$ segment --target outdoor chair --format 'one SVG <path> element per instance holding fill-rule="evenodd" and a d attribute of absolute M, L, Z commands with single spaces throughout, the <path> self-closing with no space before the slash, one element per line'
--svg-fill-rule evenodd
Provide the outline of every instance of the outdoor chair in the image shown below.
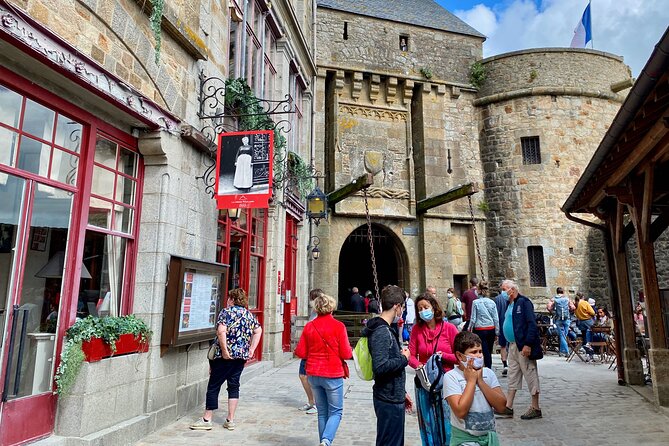
<path fill-rule="evenodd" d="M 582 340 L 580 337 L 575 340 L 568 340 L 568 346 L 570 351 L 566 361 L 569 362 L 573 361 L 574 356 L 578 356 L 583 362 L 587 362 L 585 358 L 582 355 L 580 351 L 582 346 Z"/>

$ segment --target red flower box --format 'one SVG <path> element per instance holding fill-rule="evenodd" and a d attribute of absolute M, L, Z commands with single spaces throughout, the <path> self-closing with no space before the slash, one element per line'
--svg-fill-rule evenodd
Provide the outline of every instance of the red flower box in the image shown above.
<path fill-rule="evenodd" d="M 139 352 L 147 352 L 149 347 L 148 342 L 141 342 L 141 337 L 136 337 L 132 334 L 122 334 L 116 342 L 116 351 L 112 353 L 111 347 L 101 338 L 93 338 L 89 341 L 82 342 L 82 348 L 87 362 L 97 362 L 104 358 Z"/>

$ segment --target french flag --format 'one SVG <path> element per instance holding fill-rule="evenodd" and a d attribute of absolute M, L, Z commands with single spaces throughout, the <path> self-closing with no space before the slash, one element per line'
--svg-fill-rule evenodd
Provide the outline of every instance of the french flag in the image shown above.
<path fill-rule="evenodd" d="M 570 47 L 575 48 L 585 48 L 588 43 L 592 41 L 591 14 L 590 6 L 590 2 L 589 2 L 582 16 L 582 17 L 574 31 L 574 35 Z"/>

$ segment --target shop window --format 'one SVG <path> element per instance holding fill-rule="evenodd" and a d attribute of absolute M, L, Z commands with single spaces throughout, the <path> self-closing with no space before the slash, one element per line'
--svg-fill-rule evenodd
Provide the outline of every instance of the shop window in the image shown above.
<path fill-rule="evenodd" d="M 77 312 L 78 316 L 115 316 L 128 313 L 129 305 L 128 298 L 130 291 L 127 286 L 131 271 L 127 268 L 131 263 L 128 255 L 137 233 L 134 223 L 138 204 L 138 188 L 140 184 L 139 169 L 139 155 L 130 148 L 118 143 L 110 138 L 98 134 L 96 141 L 91 182 L 91 192 L 89 206 L 88 225 L 84 242 L 83 262 L 88 271 L 88 278 L 82 275 Z"/>
<path fill-rule="evenodd" d="M 533 136 L 531 137 L 521 137 L 521 144 L 523 160 L 523 165 L 537 164 L 541 164 L 540 141 L 538 136 Z"/>
<path fill-rule="evenodd" d="M 528 246 L 527 250 L 528 252 L 528 257 L 530 281 L 530 286 L 535 287 L 545 287 L 546 283 L 544 259 L 543 248 L 542 246 Z"/>
<path fill-rule="evenodd" d="M 71 186 L 75 186 L 78 170 L 83 125 L 78 122 L 52 109 L 38 103 L 0 85 L 0 164 L 13 167 Z"/>

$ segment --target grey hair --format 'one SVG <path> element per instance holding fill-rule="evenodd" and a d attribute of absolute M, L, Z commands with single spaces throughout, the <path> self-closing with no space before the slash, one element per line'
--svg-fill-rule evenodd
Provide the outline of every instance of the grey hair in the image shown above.
<path fill-rule="evenodd" d="M 510 289 L 514 290 L 519 291 L 517 283 L 515 281 L 508 279 L 505 280 L 504 279 L 500 285 L 500 286 L 507 285 Z"/>

